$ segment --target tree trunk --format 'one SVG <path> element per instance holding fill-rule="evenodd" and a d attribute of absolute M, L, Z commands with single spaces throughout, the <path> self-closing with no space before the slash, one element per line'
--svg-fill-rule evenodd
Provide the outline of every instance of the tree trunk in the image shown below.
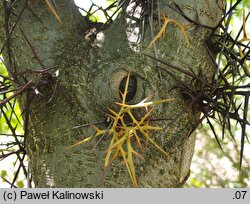
<path fill-rule="evenodd" d="M 33 100 L 29 105 L 29 119 L 27 137 L 27 147 L 31 171 L 36 187 L 131 187 L 131 182 L 125 166 L 120 161 L 116 160 L 109 166 L 106 177 L 102 179 L 105 152 L 111 139 L 107 136 L 93 149 L 93 145 L 98 141 L 94 139 L 91 143 L 68 149 L 66 147 L 94 134 L 92 127 L 74 128 L 76 126 L 101 121 L 105 118 L 107 111 L 107 106 L 117 110 L 118 106 L 114 103 L 120 101 L 119 86 L 122 80 L 130 72 L 137 80 L 137 89 L 131 103 L 136 103 L 153 94 L 153 100 L 173 98 L 176 100 L 163 104 L 157 105 L 152 118 L 162 118 L 173 119 L 183 110 L 187 107 L 188 103 L 182 95 L 182 90 L 175 88 L 179 83 L 162 70 L 162 82 L 159 78 L 159 70 L 152 59 L 146 57 L 141 52 L 153 55 L 153 48 L 145 49 L 139 52 L 135 52 L 130 48 L 126 34 L 125 15 L 120 15 L 105 32 L 105 40 L 102 47 L 96 47 L 86 40 L 81 32 L 85 28 L 86 24 L 75 7 L 72 0 L 57 1 L 57 10 L 64 25 L 61 25 L 49 10 L 44 1 L 29 2 L 30 9 L 25 9 L 11 37 L 11 46 L 12 64 L 9 63 L 6 48 L 4 54 L 9 71 L 16 69 L 16 73 L 26 74 L 27 81 L 32 80 L 33 93 L 23 94 L 20 100 L 23 110 L 27 107 L 27 101 Z M 136 171 L 139 187 L 180 187 L 187 180 L 194 148 L 195 136 L 188 137 L 200 116 L 189 110 L 170 127 L 168 119 L 156 123 L 165 130 L 156 132 L 152 136 L 155 140 L 171 156 L 167 157 L 149 144 L 142 154 L 146 161 L 135 160 Z M 159 58 L 179 67 L 192 71 L 197 75 L 206 76 L 207 81 L 211 80 L 214 69 L 212 62 L 204 44 L 210 33 L 208 29 L 192 25 L 179 14 L 166 6 L 170 1 L 165 0 L 160 3 L 161 11 L 169 17 L 186 26 L 185 30 L 189 38 L 190 46 L 186 47 L 184 37 L 174 24 L 169 24 L 164 38 L 160 39 L 158 46 Z M 187 1 L 175 0 L 187 15 L 198 22 L 215 27 L 222 14 L 215 0 Z M 51 67 L 59 71 L 59 76 L 49 75 L 45 72 L 36 74 L 30 70 L 39 70 Z M 17 1 L 11 12 L 18 15 L 29 1 Z M 12 14 L 9 20 L 10 30 L 18 17 Z M 145 47 L 150 43 L 150 32 L 146 30 Z M 1 43 L 8 37 L 2 28 Z M 190 80 L 183 74 L 175 72 L 182 80 Z M 100 129 L 108 128 L 103 124 L 99 124 Z M 0 22 L 3 29 L 3 12 Z M 37 84 L 42 85 L 36 90 Z M 35 90 L 40 92 L 36 95 Z M 31 10 L 37 15 L 35 17 Z M 22 78 L 19 83 L 23 83 Z"/>

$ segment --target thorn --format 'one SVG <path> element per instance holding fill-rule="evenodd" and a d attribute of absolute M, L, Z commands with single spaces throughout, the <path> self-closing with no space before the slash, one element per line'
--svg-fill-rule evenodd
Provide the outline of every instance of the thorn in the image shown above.
<path fill-rule="evenodd" d="M 190 43 L 189 45 L 189 40 L 185 31 L 185 27 L 181 25 L 181 24 L 174 20 L 166 17 L 165 14 L 161 13 L 162 19 L 163 20 L 163 24 L 159 32 L 158 33 L 152 40 L 149 44 L 147 48 L 147 49 L 151 48 L 153 44 L 154 44 L 156 40 L 160 39 L 163 35 L 163 38 L 166 31 L 168 23 L 174 23 L 179 28 L 183 35 L 185 39 L 186 43 L 186 47 L 189 47 Z"/>
<path fill-rule="evenodd" d="M 50 0 L 45 0 L 46 3 L 48 7 L 53 14 L 59 22 L 62 26 L 63 24 L 58 14 L 49 1 Z"/>

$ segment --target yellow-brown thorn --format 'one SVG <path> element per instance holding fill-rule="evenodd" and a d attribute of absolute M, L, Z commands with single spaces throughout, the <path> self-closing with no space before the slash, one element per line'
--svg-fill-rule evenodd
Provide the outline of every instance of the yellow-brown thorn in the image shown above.
<path fill-rule="evenodd" d="M 47 5 L 49 9 L 53 14 L 59 22 L 62 26 L 63 24 L 58 14 L 54 8 L 49 1 L 50 0 L 45 0 L 45 2 Z"/>
<path fill-rule="evenodd" d="M 151 48 L 154 43 L 163 36 L 163 38 L 166 31 L 168 23 L 174 23 L 180 30 L 184 37 L 186 42 L 186 46 L 189 47 L 189 40 L 187 35 L 185 31 L 185 27 L 181 25 L 181 24 L 174 20 L 167 17 L 166 16 L 165 14 L 161 13 L 163 24 L 160 30 L 156 36 L 152 39 L 147 48 L 147 49 Z"/>
<path fill-rule="evenodd" d="M 136 176 L 136 171 L 134 163 L 134 156 L 140 159 L 144 160 L 143 156 L 136 151 L 134 146 L 137 146 L 140 151 L 144 152 L 147 145 L 147 143 L 151 143 L 157 149 L 166 156 L 169 156 L 167 152 L 160 147 L 150 136 L 150 131 L 158 131 L 162 129 L 162 128 L 156 126 L 152 126 L 148 123 L 150 122 L 149 115 L 153 112 L 154 108 L 152 108 L 142 117 L 138 120 L 133 116 L 132 110 L 137 108 L 146 108 L 162 103 L 168 102 L 174 99 L 169 99 L 150 102 L 146 102 L 149 98 L 144 99 L 139 103 L 134 105 L 130 105 L 126 104 L 126 96 L 128 92 L 128 88 L 130 73 L 128 73 L 125 89 L 123 94 L 121 94 L 122 98 L 122 103 L 116 103 L 120 108 L 118 112 L 108 108 L 108 116 L 113 118 L 111 126 L 109 130 L 102 130 L 94 126 L 90 126 L 97 132 L 92 136 L 88 137 L 66 148 L 67 149 L 78 146 L 89 141 L 93 138 L 101 137 L 105 132 L 111 137 L 109 145 L 105 153 L 105 158 L 103 174 L 103 179 L 106 174 L 107 169 L 110 164 L 117 158 L 121 157 L 126 167 L 132 183 L 133 187 L 138 187 L 138 184 Z M 129 123 L 126 123 L 124 115 L 131 118 Z M 142 145 L 143 140 L 146 144 L 144 149 Z M 144 140 L 140 139 L 144 136 Z"/>

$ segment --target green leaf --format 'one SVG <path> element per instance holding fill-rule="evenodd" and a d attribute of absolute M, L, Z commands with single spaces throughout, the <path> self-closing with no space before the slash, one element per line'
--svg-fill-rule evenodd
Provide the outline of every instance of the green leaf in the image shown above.
<path fill-rule="evenodd" d="M 7 171 L 6 170 L 2 170 L 1 173 L 1 178 L 3 178 L 7 176 Z"/>
<path fill-rule="evenodd" d="M 19 188 L 23 188 L 24 186 L 24 185 L 23 181 L 19 181 L 18 183 L 17 181 L 17 187 Z"/>

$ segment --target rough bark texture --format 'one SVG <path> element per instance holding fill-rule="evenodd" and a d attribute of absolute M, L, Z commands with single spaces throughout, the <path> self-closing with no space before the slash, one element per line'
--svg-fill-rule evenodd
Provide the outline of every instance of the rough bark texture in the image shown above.
<path fill-rule="evenodd" d="M 131 187 L 131 182 L 125 167 L 116 160 L 110 167 L 103 182 L 102 177 L 105 150 L 108 145 L 109 140 L 107 136 L 94 150 L 92 145 L 85 144 L 66 151 L 66 147 L 84 138 L 93 134 L 93 130 L 89 128 L 74 130 L 74 126 L 103 120 L 107 107 L 117 108 L 113 103 L 119 100 L 119 84 L 129 70 L 137 77 L 138 83 L 137 91 L 132 103 L 135 103 L 154 93 L 154 99 L 175 98 L 175 101 L 157 106 L 153 117 L 166 118 L 173 118 L 184 109 L 187 103 L 182 96 L 181 90 L 177 89 L 169 90 L 177 85 L 176 81 L 163 72 L 163 82 L 159 80 L 158 71 L 155 67 L 153 62 L 140 53 L 136 53 L 131 50 L 127 42 L 125 22 L 123 17 L 118 18 L 114 23 L 105 33 L 105 41 L 102 48 L 96 48 L 90 45 L 81 35 L 79 25 L 84 26 L 84 22 L 80 22 L 71 0 L 66 1 L 57 1 L 58 12 L 65 26 L 60 25 L 49 11 L 44 2 L 30 3 L 31 7 L 43 22 L 39 22 L 30 12 L 26 12 L 22 17 L 19 25 L 23 30 L 34 47 L 39 57 L 47 68 L 55 67 L 60 70 L 60 82 L 56 94 L 48 105 L 41 97 L 36 97 L 31 106 L 29 130 L 27 144 L 32 174 L 36 187 Z M 172 155 L 168 159 L 154 148 L 149 145 L 143 154 L 145 161 L 135 160 L 139 187 L 180 187 L 188 175 L 194 147 L 195 137 L 186 138 L 199 118 L 199 114 L 195 116 L 191 110 L 181 117 L 179 121 L 170 127 L 171 131 L 161 132 L 155 136 L 156 142 Z M 159 57 L 176 65 L 192 71 L 197 74 L 201 74 L 210 80 L 214 69 L 208 54 L 204 46 L 205 41 L 209 35 L 208 30 L 197 26 L 187 26 L 186 30 L 190 41 L 190 47 L 186 47 L 183 37 L 175 25 L 169 25 L 165 36 L 158 45 Z M 176 0 L 188 16 L 204 24 L 212 26 L 217 24 L 221 14 L 216 0 L 209 1 L 205 0 Z M 25 69 L 40 69 L 41 67 L 34 58 L 30 48 L 17 27 L 12 39 L 13 54 L 16 58 L 18 71 L 25 71 Z M 190 23 L 172 10 L 161 4 L 162 11 L 183 25 Z M 43 95 L 50 95 L 55 83 L 48 80 L 48 85 L 41 91 Z M 16 14 L 22 8 L 22 1 L 18 1 L 15 10 Z M 158 126 L 166 127 L 167 121 L 161 121 Z M 151 54 L 153 50 L 149 49 L 144 51 Z M 20 101 L 25 105 L 25 97 Z M 183 80 L 185 75 L 178 73 Z M 146 44 L 150 41 L 148 36 Z M 166 0 L 166 5 L 170 2 Z"/>

